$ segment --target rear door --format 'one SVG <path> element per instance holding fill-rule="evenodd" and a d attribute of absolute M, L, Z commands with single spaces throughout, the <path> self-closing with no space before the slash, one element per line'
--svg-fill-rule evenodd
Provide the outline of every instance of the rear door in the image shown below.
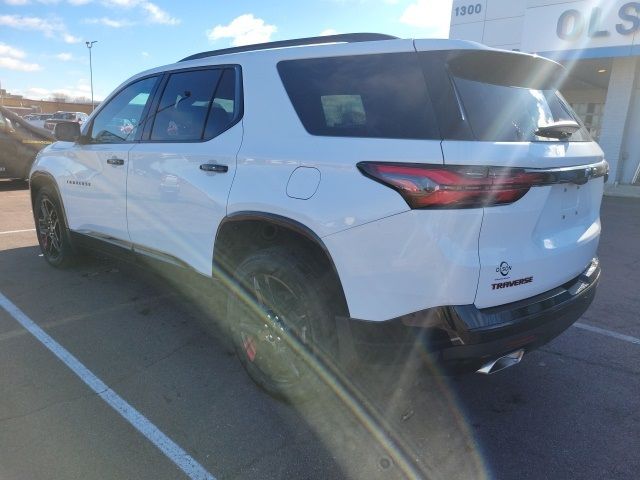
<path fill-rule="evenodd" d="M 540 184 L 532 184 L 523 197 L 510 204 L 485 207 L 479 241 L 480 274 L 475 303 L 480 309 L 528 298 L 556 287 L 576 277 L 586 268 L 596 253 L 600 230 L 599 214 L 605 170 L 602 151 L 582 127 L 567 139 L 555 139 L 535 134 L 539 127 L 563 121 L 577 121 L 576 116 L 556 90 L 564 75 L 562 67 L 550 61 L 521 54 L 484 50 L 453 51 L 422 54 L 427 78 L 437 83 L 438 74 L 442 93 L 440 106 L 456 104 L 443 117 L 443 152 L 445 165 L 465 165 L 482 168 L 486 172 L 497 175 L 530 172 L 541 176 Z"/>
<path fill-rule="evenodd" d="M 206 275 L 211 275 L 213 246 L 218 225 L 226 213 L 226 202 L 236 169 L 236 156 L 242 141 L 242 101 L 239 66 L 221 66 L 170 72 L 165 76 L 152 122 L 148 124 L 142 139 L 131 151 L 127 189 L 127 214 L 130 237 L 137 252 L 179 265 L 185 264 Z"/>

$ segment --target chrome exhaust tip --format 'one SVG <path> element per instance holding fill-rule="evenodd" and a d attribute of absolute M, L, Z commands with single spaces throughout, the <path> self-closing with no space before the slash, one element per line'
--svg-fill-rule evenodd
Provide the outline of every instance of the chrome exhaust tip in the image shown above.
<path fill-rule="evenodd" d="M 521 349 L 503 356 L 495 360 L 491 361 L 487 363 L 477 370 L 477 373 L 485 374 L 487 375 L 492 374 L 518 364 L 521 360 L 524 354 L 524 350 Z"/>

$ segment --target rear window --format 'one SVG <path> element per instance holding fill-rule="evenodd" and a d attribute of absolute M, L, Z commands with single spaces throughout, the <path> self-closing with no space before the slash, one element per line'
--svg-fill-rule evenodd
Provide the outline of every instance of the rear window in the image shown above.
<path fill-rule="evenodd" d="M 53 119 L 68 120 L 73 120 L 75 119 L 75 115 L 74 113 L 64 112 L 58 112 L 53 115 Z"/>
<path fill-rule="evenodd" d="M 278 70 L 289 97 L 304 127 L 310 134 L 324 136 L 391 138 L 440 139 L 429 99 L 424 76 L 415 53 L 396 53 L 282 61 L 278 63 Z"/>
<path fill-rule="evenodd" d="M 564 77 L 562 68 L 546 60 L 511 54 L 495 52 L 475 52 L 456 55 L 448 61 L 448 69 L 453 81 L 463 112 L 476 139 L 484 141 L 506 142 L 560 141 L 552 138 L 537 136 L 534 132 L 540 127 L 562 121 L 574 121 L 581 125 L 580 129 L 569 138 L 570 141 L 589 141 L 590 137 L 587 131 L 571 108 L 558 92 L 558 88 Z"/>

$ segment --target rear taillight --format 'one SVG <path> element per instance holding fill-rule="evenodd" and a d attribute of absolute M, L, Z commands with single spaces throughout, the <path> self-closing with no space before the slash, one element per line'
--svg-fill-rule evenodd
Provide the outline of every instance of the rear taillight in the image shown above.
<path fill-rule="evenodd" d="M 357 166 L 365 175 L 398 191 L 412 209 L 425 208 L 470 208 L 513 203 L 523 197 L 533 185 L 545 184 L 546 173 L 528 172 L 521 169 L 495 167 L 435 166 L 409 164 L 362 162 Z"/>

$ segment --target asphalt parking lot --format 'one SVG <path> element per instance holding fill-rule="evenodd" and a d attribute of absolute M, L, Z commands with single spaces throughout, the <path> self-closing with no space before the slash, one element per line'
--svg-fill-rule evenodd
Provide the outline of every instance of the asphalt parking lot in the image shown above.
<path fill-rule="evenodd" d="M 640 199 L 605 198 L 602 211 L 603 233 L 599 253 L 604 271 L 596 300 L 577 325 L 540 350 L 527 355 L 520 365 L 492 376 L 437 377 L 420 361 L 402 365 L 358 369 L 356 397 L 330 385 L 313 401 L 292 405 L 273 400 L 252 384 L 224 339 L 211 324 L 224 312 L 216 298 L 201 301 L 167 286 L 138 267 L 93 258 L 67 271 L 55 270 L 40 259 L 30 210 L 29 193 L 24 184 L 0 181 L 0 294 L 120 398 L 140 414 L 133 422 L 88 385 L 6 310 L 0 307 L 0 479 L 52 479 L 303 478 L 400 478 L 417 474 L 434 478 L 563 479 L 636 479 L 640 462 Z M 184 471 L 153 440 L 166 439 L 200 468 Z"/>

